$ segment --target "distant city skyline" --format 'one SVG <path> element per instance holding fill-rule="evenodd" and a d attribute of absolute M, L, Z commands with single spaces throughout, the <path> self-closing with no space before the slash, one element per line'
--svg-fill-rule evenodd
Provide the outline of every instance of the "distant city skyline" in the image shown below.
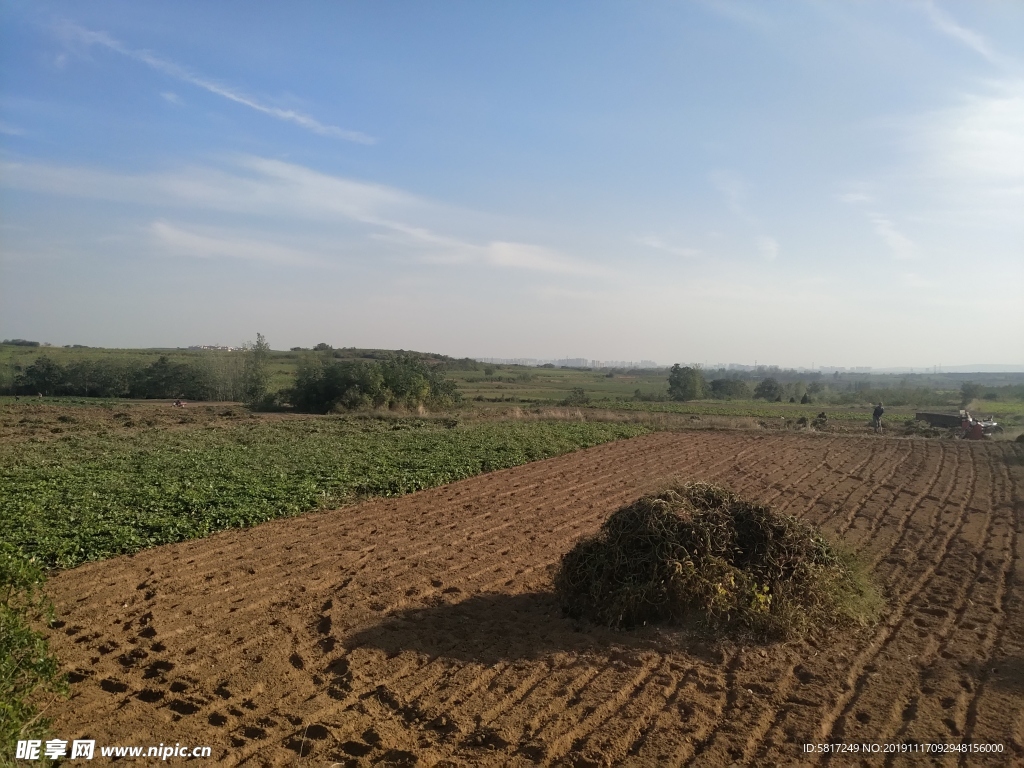
<path fill-rule="evenodd" d="M 184 347 L 206 338 L 234 347 L 262 332 L 276 349 L 327 341 L 366 348 L 401 348 L 506 358 L 769 361 L 790 369 L 833 361 L 852 368 L 963 366 L 980 361 L 1024 365 L 1024 3 L 741 1 L 566 2 L 544 5 L 436 3 L 247 4 L 98 2 L 75 4 L 39 0 L 0 4 L 0 338 L 25 337 L 96 346 Z"/>

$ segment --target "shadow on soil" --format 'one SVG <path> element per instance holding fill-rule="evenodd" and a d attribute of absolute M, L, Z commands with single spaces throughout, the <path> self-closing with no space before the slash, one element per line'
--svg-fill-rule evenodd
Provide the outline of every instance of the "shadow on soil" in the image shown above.
<path fill-rule="evenodd" d="M 715 662 L 722 658 L 721 647 L 677 629 L 648 627 L 628 631 L 614 630 L 578 622 L 564 616 L 554 594 L 545 591 L 513 595 L 489 594 L 473 596 L 461 602 L 410 609 L 397 612 L 378 625 L 363 630 L 347 638 L 345 645 L 350 648 L 361 646 L 377 648 L 392 656 L 407 651 L 489 665 L 504 661 L 542 658 L 558 652 L 581 653 L 606 653 L 610 650 L 663 650 L 668 642 L 676 650 L 684 649 L 693 656 Z"/>
<path fill-rule="evenodd" d="M 987 673 L 992 685 L 1009 691 L 1018 694 L 1024 693 L 1024 659 L 1017 657 L 997 657 L 989 661 L 983 669 L 983 673 Z"/>

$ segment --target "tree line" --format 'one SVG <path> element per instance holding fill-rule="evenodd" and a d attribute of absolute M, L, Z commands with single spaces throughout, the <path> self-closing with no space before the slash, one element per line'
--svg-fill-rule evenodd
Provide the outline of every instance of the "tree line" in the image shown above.
<path fill-rule="evenodd" d="M 174 361 L 163 355 L 148 365 L 134 358 L 107 358 L 77 361 L 63 364 L 46 355 L 41 355 L 14 376 L 6 394 L 27 395 L 154 399 L 183 398 L 194 400 L 241 400 L 244 392 L 244 369 L 237 361 L 221 360 Z"/>
<path fill-rule="evenodd" d="M 336 360 L 330 348 L 301 353 L 293 385 L 281 391 L 271 390 L 270 347 L 261 333 L 255 343 L 249 344 L 244 352 L 186 360 L 172 360 L 166 354 L 147 364 L 128 356 L 61 363 L 44 354 L 16 373 L 3 394 L 115 398 L 211 400 L 241 401 L 258 409 L 288 408 L 317 413 L 364 408 L 390 408 L 449 407 L 462 399 L 454 383 L 443 375 L 443 366 L 429 363 L 421 356 L 410 353 L 381 354 L 377 360 Z"/>
<path fill-rule="evenodd" d="M 800 380 L 783 383 L 771 375 L 756 382 L 749 382 L 739 378 L 718 378 L 708 381 L 700 367 L 686 367 L 676 364 L 670 370 L 668 380 L 668 399 L 682 401 L 708 399 L 759 399 L 769 402 L 827 403 L 840 405 L 882 402 L 894 406 L 945 407 L 967 404 L 976 399 L 1019 399 L 1024 392 L 1024 388 L 1017 386 L 985 387 L 969 382 L 964 382 L 958 390 L 947 391 L 924 387 L 875 387 L 865 386 L 842 390 L 833 389 L 819 379 L 808 384 Z"/>

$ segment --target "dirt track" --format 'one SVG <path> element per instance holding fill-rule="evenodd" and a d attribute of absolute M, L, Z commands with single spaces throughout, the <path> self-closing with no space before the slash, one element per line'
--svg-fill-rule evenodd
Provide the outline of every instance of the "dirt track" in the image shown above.
<path fill-rule="evenodd" d="M 1010 445 L 895 439 L 690 432 L 655 434 L 472 479 L 418 494 L 264 525 L 74 569 L 53 578 L 49 587 L 65 625 L 53 633 L 54 650 L 73 673 L 72 698 L 49 708 L 59 738 L 95 737 L 99 744 L 196 744 L 212 746 L 216 764 L 290 764 L 301 756 L 314 765 L 696 765 L 829 763 L 800 751 L 805 742 L 1000 743 L 1002 757 L 897 757 L 891 765 L 1024 763 L 1024 562 L 1021 558 L 1024 480 L 1021 452 Z M 715 480 L 819 525 L 865 554 L 889 603 L 884 620 L 875 627 L 822 640 L 761 647 L 705 646 L 668 631 L 617 632 L 578 628 L 562 617 L 548 591 L 551 566 L 579 535 L 592 532 L 618 506 L 670 475 Z M 831 765 L 858 764 L 861 758 L 834 757 Z M 882 754 L 864 764 L 885 764 Z"/>

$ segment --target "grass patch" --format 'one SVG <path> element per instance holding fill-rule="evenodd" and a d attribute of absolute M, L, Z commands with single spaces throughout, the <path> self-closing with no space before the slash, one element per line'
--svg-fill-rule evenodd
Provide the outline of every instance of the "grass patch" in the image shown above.
<path fill-rule="evenodd" d="M 103 433 L 82 432 L 0 445 L 0 540 L 11 542 L 46 566 L 68 567 L 162 544 L 206 536 L 222 529 L 255 525 L 268 520 L 337 505 L 362 496 L 402 494 L 652 431 L 642 424 L 545 421 L 459 423 L 452 419 L 310 417 L 224 423 Z"/>
<path fill-rule="evenodd" d="M 0 540 L 0 765 L 13 764 L 17 741 L 21 739 L 42 738 L 50 725 L 37 708 L 39 696 L 46 692 L 61 694 L 66 692 L 67 686 L 56 659 L 50 654 L 45 636 L 31 628 L 33 622 L 53 621 L 52 605 L 42 592 L 43 574 L 36 560 L 25 557 L 13 544 Z"/>
<path fill-rule="evenodd" d="M 880 599 L 854 561 L 842 555 L 815 530 L 792 517 L 780 515 L 767 506 L 742 500 L 724 488 L 704 483 L 678 484 L 619 509 L 605 522 L 597 535 L 580 541 L 564 557 L 554 583 L 568 614 L 603 625 L 628 628 L 650 622 L 668 622 L 690 625 L 705 630 L 735 630 L 764 639 L 793 637 L 820 626 L 868 622 L 876 614 Z"/>

